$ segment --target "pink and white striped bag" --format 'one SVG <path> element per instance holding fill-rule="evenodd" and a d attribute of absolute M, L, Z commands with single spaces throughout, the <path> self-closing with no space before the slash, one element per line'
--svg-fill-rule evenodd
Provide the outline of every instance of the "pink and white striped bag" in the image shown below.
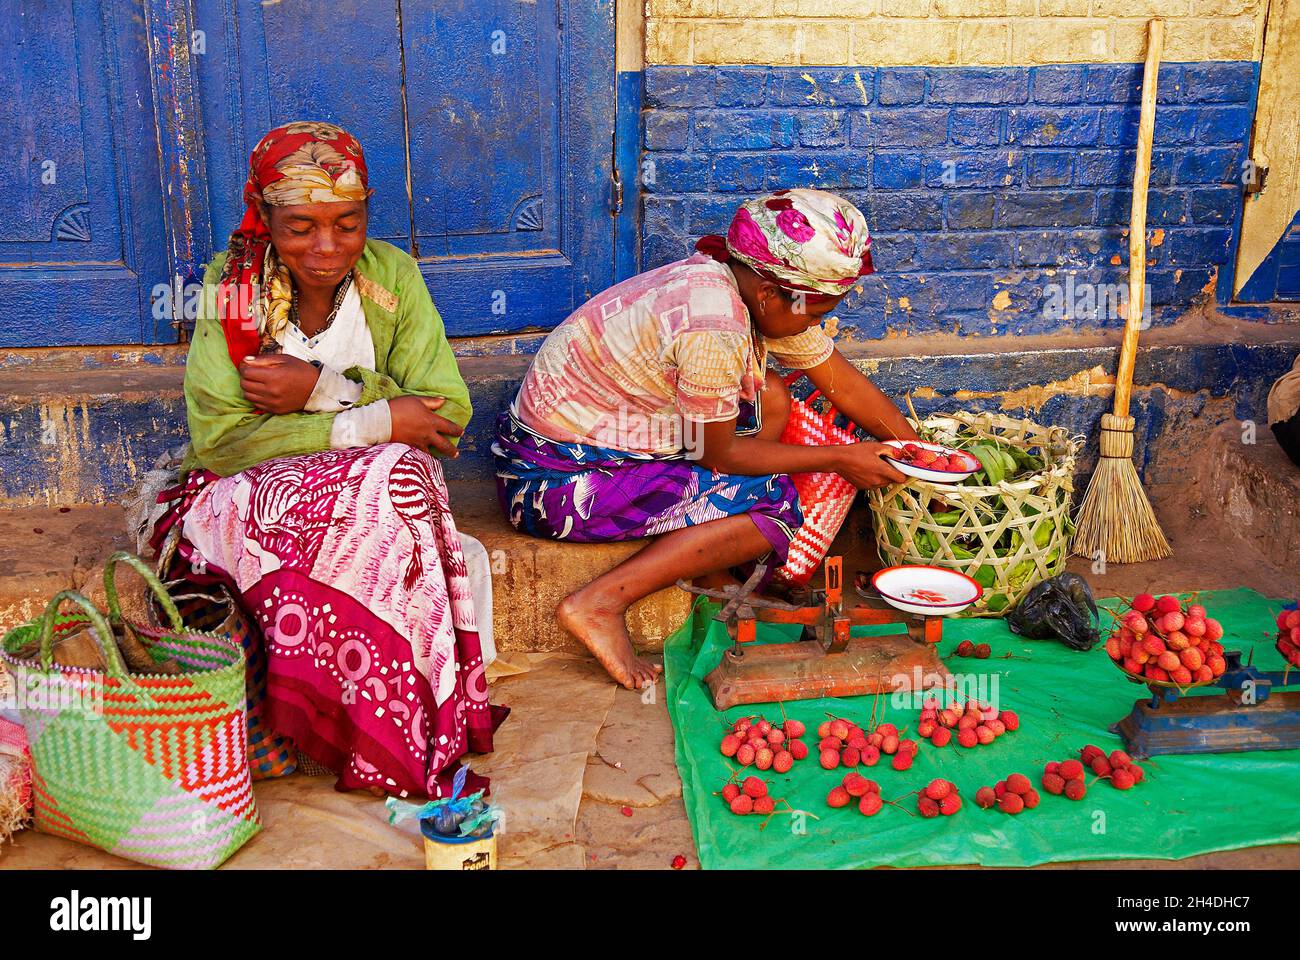
<path fill-rule="evenodd" d="M 848 515 L 857 493 L 856 488 L 838 473 L 792 473 L 791 479 L 797 491 L 804 520 L 791 542 L 786 564 L 775 571 L 773 577 L 776 582 L 805 585 L 810 581 Z M 853 432 L 855 425 L 850 423 L 846 429 L 835 424 L 837 410 L 829 404 L 825 413 L 818 413 L 813 403 L 821 394 L 817 389 L 804 400 L 792 398 L 791 410 L 779 442 L 811 446 L 847 445 L 858 441 Z M 804 374 L 800 370 L 785 377 L 787 387 Z"/>

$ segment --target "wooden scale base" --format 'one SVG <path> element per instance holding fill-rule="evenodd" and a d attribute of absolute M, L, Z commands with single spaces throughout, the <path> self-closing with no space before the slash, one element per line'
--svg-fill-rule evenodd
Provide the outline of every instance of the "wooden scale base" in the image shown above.
<path fill-rule="evenodd" d="M 683 589 L 726 602 L 714 619 L 725 624 L 733 644 L 705 679 L 716 710 L 740 704 L 911 691 L 943 686 L 951 676 L 935 651 L 942 634 L 942 618 L 912 614 L 894 608 L 859 584 L 857 590 L 864 600 L 850 609 L 843 606 L 842 557 L 831 557 L 825 561 L 825 588 L 807 592 L 807 603 L 788 603 L 752 595 L 766 570 L 760 565 L 743 586 L 709 591 L 679 581 Z M 802 625 L 801 639 L 785 643 L 756 643 L 758 622 Z M 901 623 L 901 632 L 866 637 L 850 637 L 852 626 Z"/>

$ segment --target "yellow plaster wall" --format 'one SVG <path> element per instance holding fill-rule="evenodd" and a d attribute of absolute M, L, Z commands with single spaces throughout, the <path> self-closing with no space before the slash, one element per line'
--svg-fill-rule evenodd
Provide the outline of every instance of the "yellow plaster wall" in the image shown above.
<path fill-rule="evenodd" d="M 1300 0 L 1273 0 L 1268 25 L 1253 138 L 1252 159 L 1269 170 L 1263 192 L 1253 196 L 1245 203 L 1234 283 L 1234 293 L 1238 292 L 1276 245 L 1300 208 Z"/>
<path fill-rule="evenodd" d="M 1154 15 L 1167 19 L 1166 61 L 1259 60 L 1268 0 L 646 0 L 646 60 L 647 64 L 876 65 L 1022 65 L 1081 62 L 1135 62 L 1143 59 L 1146 20 Z"/>

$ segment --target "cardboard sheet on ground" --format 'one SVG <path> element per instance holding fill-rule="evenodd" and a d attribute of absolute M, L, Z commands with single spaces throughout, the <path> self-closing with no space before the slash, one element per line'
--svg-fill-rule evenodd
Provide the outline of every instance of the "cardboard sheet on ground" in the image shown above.
<path fill-rule="evenodd" d="M 735 764 L 718 752 L 726 721 L 753 714 L 780 719 L 777 704 L 741 705 L 718 714 L 703 681 L 729 643 L 724 628 L 710 619 L 718 608 L 702 601 L 665 647 L 668 706 L 675 730 L 676 756 L 699 859 L 704 868 L 830 868 L 949 865 L 1026 866 L 1050 862 L 1143 858 L 1172 859 L 1263 844 L 1300 842 L 1300 750 L 1155 757 L 1142 763 L 1149 780 L 1124 793 L 1091 777 L 1087 797 L 1077 802 L 1042 792 L 1041 806 L 1014 816 L 974 805 L 975 790 L 1021 771 L 1038 785 L 1045 762 L 1073 757 L 1088 742 L 1109 750 L 1123 748 L 1121 739 L 1108 731 L 1148 690 L 1126 680 L 1099 645 L 1082 654 L 1056 641 L 1030 641 L 1014 635 L 1002 621 L 961 619 L 946 621 L 940 652 L 952 673 L 986 675 L 997 682 L 997 702 L 1020 715 L 1021 727 L 986 746 L 934 748 L 925 740 L 910 771 L 894 771 L 886 758 L 872 768 L 856 768 L 908 811 L 889 805 L 871 819 L 858 813 L 856 803 L 835 810 L 826 805 L 827 792 L 849 771 L 821 769 L 814 749 L 787 774 L 762 773 L 773 795 L 821 819 L 805 818 L 801 834 L 788 814 L 774 816 L 760 833 L 763 817 L 733 815 L 717 794 Z M 1198 600 L 1224 625 L 1226 649 L 1254 650 L 1254 665 L 1263 670 L 1281 670 L 1285 664 L 1273 646 L 1274 616 L 1282 605 L 1248 589 L 1200 593 Z M 867 726 L 875 697 L 787 701 L 785 712 L 809 725 L 805 740 L 815 749 L 817 724 L 830 712 Z M 964 807 L 953 817 L 920 818 L 910 794 L 938 776 L 958 784 Z M 919 706 L 891 706 L 882 695 L 876 717 L 915 730 Z M 990 643 L 994 655 L 986 661 L 950 656 L 962 639 Z M 792 639 L 792 627 L 760 626 L 759 642 Z"/>

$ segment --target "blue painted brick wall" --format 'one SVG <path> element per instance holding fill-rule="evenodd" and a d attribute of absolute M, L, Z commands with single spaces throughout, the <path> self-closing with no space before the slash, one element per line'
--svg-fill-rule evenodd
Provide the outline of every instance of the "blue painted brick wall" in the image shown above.
<path fill-rule="evenodd" d="M 1123 320 L 1076 302 L 1073 316 L 1061 319 L 1043 311 L 1055 284 L 1126 284 L 1128 223 L 1140 93 L 1140 64 L 991 68 L 802 68 L 650 66 L 645 73 L 642 253 L 647 269 L 682 257 L 701 234 L 724 231 L 737 202 L 747 195 L 781 187 L 814 186 L 842 193 L 862 208 L 873 231 L 876 271 L 838 312 L 842 333 L 860 338 L 954 330 L 968 334 L 1031 333 L 1122 325 Z M 1229 273 L 1241 205 L 1240 179 L 1254 107 L 1257 66 L 1245 61 L 1163 65 L 1149 206 L 1148 271 L 1155 323 L 1166 323 L 1213 292 L 1215 277 Z"/>

